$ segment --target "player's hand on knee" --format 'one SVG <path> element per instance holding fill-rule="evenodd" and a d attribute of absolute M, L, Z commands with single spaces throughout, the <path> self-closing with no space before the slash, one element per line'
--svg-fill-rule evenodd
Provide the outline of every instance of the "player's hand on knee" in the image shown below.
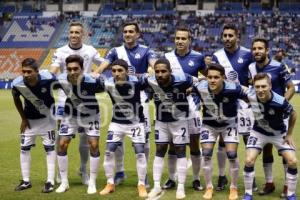
<path fill-rule="evenodd" d="M 295 148 L 295 146 L 294 142 L 292 138 L 292 136 L 287 135 L 285 138 L 284 142 L 283 143 L 283 144 L 286 143 L 290 145 L 291 147 Z"/>

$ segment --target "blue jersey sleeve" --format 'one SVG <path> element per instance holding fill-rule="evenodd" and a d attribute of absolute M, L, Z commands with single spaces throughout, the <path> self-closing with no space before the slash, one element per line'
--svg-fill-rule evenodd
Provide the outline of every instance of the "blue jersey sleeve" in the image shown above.
<path fill-rule="evenodd" d="M 280 69 L 281 69 L 280 72 L 280 76 L 283 84 L 286 85 L 292 80 L 292 77 L 287 68 L 287 67 L 284 66 L 286 65 L 281 64 Z"/>
<path fill-rule="evenodd" d="M 157 59 L 157 55 L 156 54 L 153 50 L 149 49 L 149 51 L 147 53 L 147 59 L 149 63 L 151 61 L 149 60 Z"/>
<path fill-rule="evenodd" d="M 118 56 L 117 58 L 117 53 L 115 49 L 116 48 L 112 48 L 107 54 L 105 58 L 110 64 L 114 61 L 117 60 Z"/>
<path fill-rule="evenodd" d="M 293 108 L 291 104 L 285 99 L 283 103 L 283 110 L 284 118 L 286 118 L 290 116 L 293 111 Z"/>

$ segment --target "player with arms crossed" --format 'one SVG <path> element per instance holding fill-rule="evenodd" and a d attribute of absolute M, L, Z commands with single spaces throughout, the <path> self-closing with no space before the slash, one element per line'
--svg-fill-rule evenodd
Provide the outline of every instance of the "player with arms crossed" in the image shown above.
<path fill-rule="evenodd" d="M 248 141 L 246 153 L 244 172 L 244 176 L 245 194 L 243 200 L 253 200 L 252 191 L 252 184 L 255 173 L 254 168 L 255 162 L 257 157 L 265 145 L 269 143 L 273 144 L 281 155 L 287 162 L 287 171 L 286 175 L 287 191 L 287 200 L 296 200 L 296 189 L 298 173 L 297 170 L 297 159 L 295 153 L 295 145 L 292 138 L 292 135 L 296 120 L 296 113 L 293 108 L 284 97 L 279 95 L 272 90 L 272 84 L 269 75 L 265 73 L 259 73 L 254 76 L 253 82 L 254 86 L 248 93 L 248 98 L 254 114 L 255 122 Z M 287 128 L 283 119 L 289 117 L 288 128 Z"/>
<path fill-rule="evenodd" d="M 129 64 L 128 73 L 133 74 L 140 76 L 147 73 L 148 67 L 153 67 L 156 60 L 156 56 L 154 52 L 150 48 L 137 43 L 141 35 L 140 28 L 136 22 L 127 22 L 123 24 L 123 36 L 124 44 L 118 47 L 114 47 L 108 52 L 103 63 L 95 70 L 94 75 L 96 77 L 106 69 L 114 61 L 118 59 L 123 59 Z M 116 166 L 115 184 L 117 185 L 121 183 L 125 179 L 124 166 L 124 146 L 121 142 L 115 152 Z M 148 141 L 148 136 L 151 131 L 150 123 L 149 106 L 149 99 L 146 93 L 143 90 L 141 93 L 141 98 L 146 124 L 146 135 L 145 154 L 148 161 L 150 144 Z"/>
<path fill-rule="evenodd" d="M 143 113 L 143 109 L 140 98 L 140 92 L 142 88 L 141 80 L 140 82 L 137 77 L 128 74 L 128 66 L 127 62 L 121 59 L 117 59 L 111 64 L 111 68 L 113 77 L 105 81 L 105 89 L 108 93 L 113 104 L 113 114 L 112 120 L 108 129 L 106 151 L 103 165 L 105 170 L 105 174 L 107 179 L 107 184 L 104 189 L 100 193 L 100 195 L 106 195 L 115 191 L 114 177 L 115 161 L 114 154 L 120 142 L 123 142 L 123 140 L 126 135 L 130 137 L 132 141 L 132 145 L 135 151 L 136 157 L 136 163 L 138 178 L 138 189 L 139 197 L 143 198 L 147 197 L 147 193 L 145 185 L 145 181 L 147 170 L 147 163 L 144 150 L 145 140 L 145 121 Z"/>
<path fill-rule="evenodd" d="M 78 55 L 71 55 L 66 58 L 66 67 L 67 73 L 61 74 L 58 78 L 59 85 L 63 90 L 67 97 L 65 104 L 64 111 L 65 111 L 61 122 L 59 133 L 60 138 L 57 155 L 59 170 L 61 177 L 61 184 L 56 190 L 57 193 L 62 193 L 69 189 L 68 174 L 68 159 L 67 150 L 73 136 L 76 134 L 79 127 L 83 127 L 84 132 L 87 136 L 90 147 L 90 177 L 88 183 L 88 188 L 87 193 L 92 194 L 96 193 L 96 180 L 100 156 L 99 148 L 100 126 L 99 106 L 95 94 L 103 91 L 103 82 L 99 79 L 93 79 L 89 74 L 83 74 L 84 69 L 83 58 Z"/>
<path fill-rule="evenodd" d="M 198 79 L 198 73 L 204 74 L 205 68 L 204 56 L 200 53 L 193 50 L 191 50 L 192 36 L 190 31 L 187 27 L 183 26 L 178 26 L 175 32 L 175 44 L 176 48 L 175 50 L 165 54 L 165 57 L 170 61 L 172 72 L 173 73 L 183 74 L 186 73 L 190 75 L 195 79 Z M 192 185 L 195 190 L 204 190 L 200 182 L 200 176 L 199 176 L 201 165 L 201 155 L 199 143 L 200 128 L 201 124 L 199 106 L 199 98 L 189 94 L 188 99 L 190 106 L 190 113 L 188 123 L 190 138 L 190 151 L 193 170 L 193 177 L 194 179 Z M 169 189 L 175 187 L 176 183 L 175 184 L 176 161 L 177 157 L 174 150 L 174 147 L 171 143 L 168 153 L 168 160 L 169 178 L 163 187 L 163 189 Z"/>
<path fill-rule="evenodd" d="M 206 191 L 203 197 L 206 200 L 212 199 L 213 194 L 212 173 L 213 169 L 212 160 L 213 150 L 215 143 L 221 134 L 224 139 L 227 156 L 229 160 L 229 169 L 231 177 L 229 200 L 237 200 L 238 198 L 237 182 L 239 171 L 239 164 L 237 156 L 237 150 L 239 142 L 239 137 L 237 129 L 238 100 L 246 97 L 246 95 L 239 84 L 225 81 L 225 69 L 220 65 L 212 62 L 207 69 L 207 80 L 203 80 L 195 85 L 195 92 L 200 96 L 201 100 L 200 100 L 203 107 L 203 123 L 201 128 L 200 141 L 202 148 L 202 155 L 204 159 L 203 169 L 206 182 Z"/>
<path fill-rule="evenodd" d="M 22 176 L 22 181 L 14 190 L 19 191 L 24 190 L 32 187 L 30 180 L 30 173 L 31 157 L 30 150 L 32 146 L 35 146 L 35 140 L 37 136 L 41 136 L 46 153 L 47 167 L 47 180 L 42 191 L 44 193 L 48 193 L 54 191 L 55 161 L 56 156 L 55 147 L 55 135 L 56 123 L 54 119 L 55 104 L 52 92 L 52 87 L 56 79 L 51 73 L 44 71 L 39 71 L 39 67 L 36 61 L 32 58 L 27 58 L 22 61 L 22 70 L 21 68 L 22 75 L 18 77 L 13 81 L 12 86 L 13 86 L 12 91 L 14 102 L 17 109 L 22 120 L 20 129 L 21 135 L 21 145 L 20 160 Z M 24 106 L 22 103 L 20 96 L 24 97 Z"/>
<path fill-rule="evenodd" d="M 98 67 L 104 59 L 100 56 L 99 52 L 93 47 L 89 45 L 83 43 L 84 32 L 84 28 L 82 23 L 78 22 L 71 22 L 69 26 L 68 40 L 68 44 L 64 46 L 57 49 L 54 53 L 50 70 L 53 74 L 58 74 L 59 72 L 64 73 L 66 72 L 66 65 L 65 61 L 68 56 L 73 54 L 80 55 L 84 60 L 84 68 L 83 66 L 84 73 L 90 73 L 92 69 L 92 65 L 94 62 Z M 80 136 L 79 148 L 81 164 L 80 165 L 79 173 L 81 177 L 83 184 L 87 185 L 89 179 L 88 175 L 86 171 L 86 166 L 88 161 L 89 153 L 89 147 L 86 134 L 82 133 Z M 58 126 L 64 113 L 64 105 L 66 97 L 63 91 L 59 90 L 57 113 L 58 121 Z M 60 177 L 58 176 L 56 181 L 60 183 Z M 82 129 L 80 127 L 79 131 L 80 133 Z"/>

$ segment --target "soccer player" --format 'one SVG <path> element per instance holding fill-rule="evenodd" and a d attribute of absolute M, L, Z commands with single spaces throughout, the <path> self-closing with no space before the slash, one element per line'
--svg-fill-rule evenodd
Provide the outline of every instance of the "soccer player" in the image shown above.
<path fill-rule="evenodd" d="M 237 127 L 238 99 L 245 98 L 246 96 L 241 87 L 238 83 L 233 83 L 225 80 L 225 69 L 220 65 L 212 62 L 207 69 L 207 80 L 204 80 L 196 84 L 195 91 L 200 97 L 203 108 L 203 123 L 201 128 L 200 141 L 202 148 L 202 155 L 204 159 L 203 169 L 206 182 L 206 191 L 203 197 L 206 200 L 211 200 L 213 195 L 212 174 L 212 159 L 214 145 L 220 135 L 224 138 L 225 146 L 228 159 L 230 164 L 229 169 L 231 177 L 229 200 L 238 200 L 237 182 L 239 169 L 239 164 L 237 156 L 237 150 L 239 141 L 239 137 Z"/>
<path fill-rule="evenodd" d="M 286 182 L 287 184 L 287 195 L 286 199 L 291 200 L 296 200 L 296 189 L 298 172 L 297 171 L 297 159 L 295 153 L 295 145 L 292 138 L 293 131 L 296 120 L 296 113 L 288 102 L 286 98 L 272 91 L 272 81 L 269 74 L 265 73 L 259 73 L 255 75 L 253 80 L 254 88 L 248 92 L 248 98 L 254 114 L 255 122 L 248 141 L 245 161 L 244 174 L 245 194 L 243 200 L 253 200 L 252 191 L 252 182 L 255 174 L 254 169 L 255 162 L 257 157 L 263 148 L 268 142 L 274 145 L 280 154 L 286 160 L 287 164 Z M 288 129 L 285 124 L 284 119 L 289 116 Z M 254 43 L 253 47 L 257 48 L 256 44 Z"/>
<path fill-rule="evenodd" d="M 239 45 L 239 31 L 237 27 L 233 24 L 225 24 L 222 30 L 221 37 L 222 42 L 224 47 L 216 51 L 213 55 L 213 61 L 222 65 L 225 69 L 225 73 L 227 80 L 234 82 L 238 82 L 244 86 L 248 86 L 248 67 L 252 60 L 252 55 L 250 50 L 244 47 Z M 252 111 L 244 101 L 240 99 L 240 103 L 238 113 L 238 133 L 243 136 L 244 141 L 245 145 L 247 143 L 247 139 L 250 133 L 253 123 Z M 216 189 L 218 191 L 223 190 L 227 184 L 228 181 L 225 175 L 226 161 L 226 154 L 224 142 L 222 136 L 219 139 L 219 145 L 217 155 L 219 174 L 218 183 Z M 255 191 L 258 190 L 254 180 L 253 185 Z"/>
<path fill-rule="evenodd" d="M 22 120 L 20 128 L 21 138 L 21 144 L 20 161 L 22 176 L 22 181 L 14 190 L 19 191 L 24 190 L 32 187 L 30 180 L 30 173 L 31 157 L 30 150 L 32 146 L 35 146 L 35 140 L 37 136 L 41 136 L 46 153 L 47 167 L 47 180 L 42 191 L 44 193 L 48 193 L 54 191 L 55 161 L 56 156 L 55 147 L 55 135 L 56 123 L 53 116 L 55 111 L 54 100 L 52 93 L 52 84 L 57 80 L 51 73 L 44 71 L 39 71 L 39 67 L 36 61 L 32 58 L 25 58 L 22 62 L 21 76 L 17 77 L 13 82 L 12 93 L 15 105 Z M 20 96 L 22 96 L 24 100 L 24 106 L 22 103 Z"/>
<path fill-rule="evenodd" d="M 186 144 L 189 143 L 188 124 L 189 106 L 187 98 L 186 89 L 192 86 L 192 77 L 187 74 L 171 74 L 172 70 L 171 69 L 170 63 L 167 59 L 161 58 L 156 61 L 154 68 L 155 75 L 145 79 L 145 83 L 153 90 L 153 97 L 156 109 L 155 133 L 156 153 L 153 164 L 153 171 L 154 187 L 148 195 L 149 198 L 153 198 L 159 195 L 162 191 L 160 183 L 164 167 L 164 157 L 167 151 L 169 142 L 173 142 L 177 159 L 177 163 L 176 165 L 178 177 L 178 184 L 176 194 L 176 199 L 182 199 L 186 197 L 184 187 L 187 169 L 186 148 Z"/>
<path fill-rule="evenodd" d="M 71 55 L 66 58 L 66 67 L 67 73 L 61 74 L 58 79 L 60 85 L 67 97 L 65 104 L 64 111 L 65 111 L 60 125 L 59 135 L 60 135 L 59 145 L 57 155 L 59 170 L 61 177 L 61 184 L 56 190 L 57 193 L 62 193 L 69 189 L 68 174 L 68 157 L 67 152 L 68 146 L 72 138 L 77 131 L 80 126 L 84 129 L 84 134 L 87 134 L 88 141 L 90 146 L 90 174 L 87 193 L 92 194 L 96 193 L 96 180 L 99 163 L 100 154 L 99 149 L 100 125 L 99 106 L 96 98 L 95 93 L 103 91 L 103 80 L 101 83 L 100 79 L 93 79 L 89 74 L 83 74 L 84 68 L 84 59 L 78 55 Z"/>
<path fill-rule="evenodd" d="M 250 73 L 252 80 L 256 74 L 262 72 L 270 74 L 271 78 L 272 88 L 273 91 L 289 100 L 291 99 L 295 92 L 295 88 L 292 82 L 291 76 L 288 71 L 286 67 L 281 63 L 269 58 L 268 53 L 269 55 L 269 50 L 268 41 L 263 38 L 255 38 L 252 43 L 252 53 L 255 60 L 249 67 Z M 261 195 L 269 194 L 275 190 L 275 186 L 273 182 L 272 169 L 273 158 L 272 151 L 272 144 L 268 144 L 264 146 L 263 153 L 263 165 L 265 176 L 266 182 L 264 188 L 258 193 Z M 283 190 L 283 196 L 286 192 L 286 186 Z M 286 163 L 285 165 L 286 169 Z"/>
<path fill-rule="evenodd" d="M 164 55 L 169 60 L 171 65 L 172 73 L 181 74 L 187 73 L 192 76 L 196 79 L 198 79 L 198 73 L 204 74 L 205 67 L 204 57 L 201 53 L 191 50 L 192 36 L 190 31 L 187 27 L 183 26 L 178 26 L 175 32 L 175 43 L 176 49 Z M 190 95 L 188 98 L 190 105 L 190 114 L 188 122 L 188 125 L 190 137 L 190 150 L 193 172 L 193 179 L 192 187 L 196 190 L 204 190 L 200 182 L 200 176 L 199 176 L 201 165 L 201 156 L 199 144 L 200 124 L 201 126 L 199 106 L 200 108 L 199 99 L 195 96 Z M 171 144 L 168 153 L 168 160 L 169 178 L 163 187 L 163 189 L 169 189 L 175 187 L 176 184 L 175 181 L 176 163 L 177 157 L 174 150 L 174 145 Z"/>
<path fill-rule="evenodd" d="M 109 93 L 113 106 L 113 113 L 111 122 L 108 130 L 106 150 L 103 166 L 104 166 L 105 173 L 107 180 L 107 184 L 104 189 L 100 193 L 100 195 L 106 195 L 115 191 L 114 177 L 115 161 L 115 155 L 114 155 L 119 143 L 123 142 L 123 139 L 126 135 L 130 137 L 132 141 L 132 145 L 135 151 L 136 157 L 136 163 L 138 178 L 138 189 L 139 197 L 145 198 L 147 197 L 147 193 L 145 185 L 145 181 L 147 170 L 147 163 L 144 150 L 145 140 L 145 121 L 143 113 L 143 109 L 140 98 L 140 92 L 142 88 L 142 83 L 134 76 L 128 74 L 128 66 L 127 62 L 121 59 L 116 59 L 111 65 L 112 75 L 113 77 L 105 81 L 105 90 Z"/>
<path fill-rule="evenodd" d="M 64 46 L 57 49 L 54 53 L 50 70 L 53 74 L 58 74 L 59 72 L 64 73 L 66 72 L 66 65 L 65 61 L 68 56 L 73 54 L 80 55 L 84 60 L 84 73 L 90 73 L 92 68 L 93 63 L 99 66 L 104 59 L 100 56 L 99 52 L 93 47 L 89 45 L 83 44 L 83 39 L 85 35 L 84 32 L 84 27 L 82 23 L 78 22 L 71 22 L 69 26 L 68 40 L 69 40 L 68 44 L 64 45 Z M 86 171 L 86 166 L 88 161 L 89 153 L 89 147 L 86 134 L 80 134 L 80 141 L 79 146 L 80 158 L 81 162 L 80 164 L 79 175 L 81 176 L 82 184 L 87 185 L 89 179 L 88 175 Z M 64 113 L 64 104 L 66 97 L 63 91 L 59 90 L 58 103 L 57 112 L 57 116 L 59 120 L 58 125 Z M 60 184 L 60 178 L 58 175 L 57 180 Z M 77 131 L 81 132 L 82 128 Z"/>
<path fill-rule="evenodd" d="M 107 69 L 110 64 L 117 59 L 123 59 L 129 64 L 128 73 L 133 74 L 140 76 L 147 73 L 148 67 L 153 67 L 156 59 L 156 55 L 150 48 L 140 44 L 138 44 L 138 39 L 140 38 L 141 34 L 138 24 L 134 22 L 126 22 L 123 26 L 123 36 L 124 44 L 118 47 L 112 48 L 107 54 L 104 62 L 100 66 L 99 68 L 95 70 L 94 75 L 95 76 Z M 115 152 L 116 166 L 115 184 L 117 185 L 121 183 L 125 179 L 124 166 L 124 146 L 121 142 Z M 148 161 L 150 144 L 148 141 L 148 137 L 151 130 L 150 124 L 149 105 L 149 99 L 146 93 L 143 90 L 141 93 L 141 99 L 143 107 L 146 124 L 146 135 L 145 154 Z"/>

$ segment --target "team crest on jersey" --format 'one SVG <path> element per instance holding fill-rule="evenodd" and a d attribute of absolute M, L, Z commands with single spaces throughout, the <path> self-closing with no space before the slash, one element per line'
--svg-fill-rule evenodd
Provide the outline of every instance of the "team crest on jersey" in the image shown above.
<path fill-rule="evenodd" d="M 85 96 L 89 93 L 85 90 L 83 90 L 82 93 L 83 96 Z"/>
<path fill-rule="evenodd" d="M 44 93 L 48 92 L 47 91 L 47 88 L 43 87 L 42 89 L 41 87 L 41 92 Z"/>
<path fill-rule="evenodd" d="M 230 100 L 226 97 L 224 97 L 223 100 L 224 103 L 228 103 L 229 101 Z"/>
<path fill-rule="evenodd" d="M 275 113 L 276 112 L 272 109 L 269 109 L 268 113 L 271 115 L 274 115 Z"/>
<path fill-rule="evenodd" d="M 178 88 L 174 88 L 173 91 L 173 93 L 179 93 L 179 89 Z"/>
<path fill-rule="evenodd" d="M 141 57 L 142 56 L 138 53 L 135 54 L 135 59 L 140 59 Z"/>
<path fill-rule="evenodd" d="M 188 62 L 188 64 L 191 68 L 192 67 L 196 64 L 191 60 Z"/>
<path fill-rule="evenodd" d="M 129 95 L 133 95 L 134 93 L 133 89 L 129 89 L 128 92 Z"/>
<path fill-rule="evenodd" d="M 244 62 L 243 58 L 240 57 L 237 62 L 241 64 Z"/>
<path fill-rule="evenodd" d="M 84 54 L 86 55 L 83 55 L 84 60 L 87 60 L 89 58 L 88 54 Z"/>

